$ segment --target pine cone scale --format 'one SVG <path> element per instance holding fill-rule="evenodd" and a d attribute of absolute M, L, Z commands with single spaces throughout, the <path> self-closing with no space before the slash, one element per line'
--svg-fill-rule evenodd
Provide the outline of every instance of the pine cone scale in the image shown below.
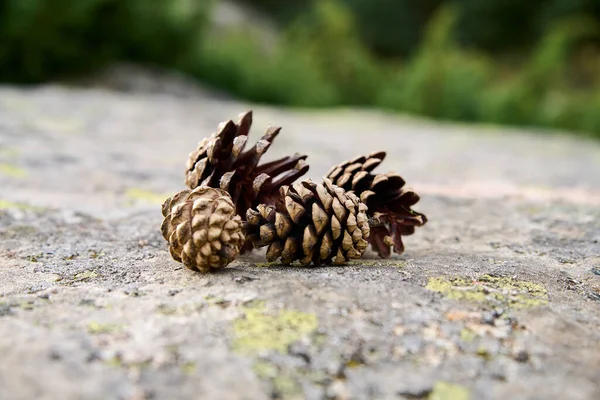
<path fill-rule="evenodd" d="M 308 171 L 309 167 L 305 162 L 306 156 L 297 154 L 266 163 L 261 164 L 261 159 L 281 131 L 281 127 L 269 127 L 261 138 L 251 147 L 245 150 L 252 121 L 252 111 L 240 115 L 239 119 L 237 124 L 230 120 L 220 124 L 216 132 L 211 137 L 201 140 L 196 150 L 190 153 L 186 166 L 186 185 L 191 189 L 202 186 L 218 188 L 228 192 L 231 196 L 239 215 L 245 215 L 248 209 L 263 204 L 275 205 L 280 201 L 279 190 L 282 186 L 290 184 Z"/>
<path fill-rule="evenodd" d="M 261 165 L 257 168 L 257 172 L 264 173 L 271 175 L 277 175 L 287 171 L 291 168 L 293 168 L 297 165 L 300 160 L 304 160 L 308 157 L 297 153 L 291 156 L 284 157 Z"/>
<path fill-rule="evenodd" d="M 250 131 L 253 120 L 253 115 L 251 111 L 246 111 L 240 115 L 238 126 L 238 132 L 237 132 L 239 136 L 245 136 L 247 137 Z"/>
<path fill-rule="evenodd" d="M 280 258 L 282 263 L 288 264 L 296 260 L 303 264 L 342 263 L 350 259 L 360 257 L 366 247 L 369 228 L 366 215 L 366 207 L 353 193 L 347 193 L 325 180 L 324 184 L 320 185 L 307 181 L 280 189 L 284 204 L 280 209 L 270 206 L 261 205 L 256 210 L 248 210 L 244 231 L 257 247 L 268 246 L 267 259 L 273 261 Z"/>
<path fill-rule="evenodd" d="M 169 244 L 169 251 L 174 259 L 181 262 L 188 268 L 205 272 L 224 267 L 235 258 L 244 242 L 245 238 L 241 231 L 242 225 L 241 218 L 235 215 L 235 208 L 229 195 L 222 190 L 205 187 L 200 187 L 191 191 L 185 190 L 177 194 L 163 204 L 163 214 L 165 218 L 161 226 L 161 232 Z"/>
<path fill-rule="evenodd" d="M 373 228 L 369 241 L 381 257 L 387 258 L 390 254 L 390 246 L 393 246 L 396 253 L 400 254 L 405 250 L 400 236 L 414 233 L 415 227 L 424 225 L 427 221 L 426 216 L 410 209 L 421 199 L 414 191 L 405 187 L 405 180 L 395 173 L 379 174 L 372 173 L 374 169 L 379 166 L 386 156 L 386 152 L 375 152 L 365 156 L 360 156 L 332 167 L 327 176 L 333 183 L 346 190 L 352 190 L 368 208 L 370 217 L 375 217 L 382 225 Z"/>

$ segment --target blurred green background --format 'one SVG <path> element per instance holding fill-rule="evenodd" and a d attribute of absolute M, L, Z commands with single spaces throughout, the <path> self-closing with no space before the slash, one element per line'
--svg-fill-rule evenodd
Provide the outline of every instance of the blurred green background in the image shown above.
<path fill-rule="evenodd" d="M 301 107 L 364 106 L 427 116 L 440 119 L 555 128 L 600 137 L 600 0 L 237 0 L 1 0 L 0 5 L 0 82 L 33 83 L 69 79 L 92 73 L 114 63 L 125 61 L 175 69 L 242 98 L 258 102 Z M 241 22 L 219 23 L 232 7 L 250 16 Z"/>

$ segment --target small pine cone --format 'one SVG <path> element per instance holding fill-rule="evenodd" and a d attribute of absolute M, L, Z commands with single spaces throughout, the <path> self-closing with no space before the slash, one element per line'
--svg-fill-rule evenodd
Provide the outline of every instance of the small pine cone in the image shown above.
<path fill-rule="evenodd" d="M 410 235 L 414 233 L 416 227 L 424 225 L 427 221 L 426 216 L 411 209 L 411 207 L 419 201 L 419 197 L 412 189 L 404 187 L 405 183 L 402 177 L 394 173 L 376 174 L 371 172 L 384 160 L 386 152 L 376 152 L 365 156 L 360 156 L 335 166 L 325 175 L 335 184 L 349 191 L 353 191 L 368 207 L 368 216 L 381 225 L 372 227 L 369 241 L 374 249 L 383 258 L 389 257 L 392 245 L 396 253 L 401 254 L 405 250 L 401 235 Z"/>
<path fill-rule="evenodd" d="M 290 186 L 281 187 L 282 204 L 277 208 L 266 205 L 259 205 L 256 210 L 248 209 L 245 231 L 255 247 L 269 246 L 266 254 L 268 261 L 274 261 L 281 257 L 282 264 L 289 264 L 298 259 L 303 265 L 327 263 L 342 264 L 351 259 L 360 258 L 368 244 L 367 240 L 370 231 L 366 213 L 367 207 L 358 197 L 332 184 L 330 180 L 324 179 L 324 184 L 316 184 L 308 179 Z"/>
<path fill-rule="evenodd" d="M 307 172 L 309 168 L 305 161 L 306 155 L 296 154 L 258 165 L 260 160 L 280 131 L 280 127 L 270 127 L 262 138 L 250 149 L 243 151 L 245 147 L 252 122 L 252 111 L 241 114 L 237 124 L 230 120 L 220 124 L 218 131 L 208 138 L 203 139 L 194 152 L 190 153 L 186 168 L 186 185 L 192 189 L 201 186 L 220 188 L 228 192 L 232 198 L 239 215 L 245 216 L 247 210 L 260 204 L 274 205 L 279 199 L 279 188 L 292 183 Z"/>
<path fill-rule="evenodd" d="M 181 262 L 187 267 L 204 273 L 225 267 L 236 258 L 245 239 L 242 229 L 241 217 L 235 214 L 235 207 L 229 195 L 225 192 L 219 189 L 200 187 L 193 190 L 185 189 L 165 201 L 162 207 L 162 213 L 165 218 L 161 227 L 162 236 L 168 241 L 170 253 L 174 259 Z"/>

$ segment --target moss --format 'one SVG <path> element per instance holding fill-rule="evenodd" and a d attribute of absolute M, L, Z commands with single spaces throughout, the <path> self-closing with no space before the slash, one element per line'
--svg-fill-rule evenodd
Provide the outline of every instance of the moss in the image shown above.
<path fill-rule="evenodd" d="M 295 310 L 280 310 L 275 313 L 267 311 L 263 303 L 256 302 L 244 308 L 244 316 L 234 322 L 235 337 L 234 350 L 241 353 L 252 353 L 264 350 L 274 350 L 284 353 L 290 344 L 315 331 L 318 325 L 317 315 L 305 313 Z"/>
<path fill-rule="evenodd" d="M 27 175 L 27 171 L 19 167 L 15 166 L 11 164 L 0 164 L 0 174 L 13 178 L 25 178 Z"/>
<path fill-rule="evenodd" d="M 484 275 L 476 280 L 472 280 L 460 277 L 455 277 L 445 278 L 439 277 L 431 278 L 425 288 L 441 293 L 450 299 L 492 304 L 496 304 L 514 309 L 524 309 L 544 305 L 548 303 L 547 291 L 542 285 L 532 282 L 516 280 L 512 278 L 502 277 L 495 277 L 488 275 Z"/>
<path fill-rule="evenodd" d="M 433 389 L 427 398 L 430 400 L 470 400 L 470 393 L 468 389 L 460 385 L 455 384 L 447 382 L 440 381 L 435 384 Z"/>
<path fill-rule="evenodd" d="M 171 195 L 167 194 L 160 194 L 150 191 L 144 189 L 136 188 L 130 188 L 125 192 L 125 196 L 129 199 L 133 201 L 138 201 L 150 203 L 155 204 L 161 204 Z"/>
<path fill-rule="evenodd" d="M 123 331 L 123 325 L 111 324 L 102 324 L 94 321 L 88 324 L 87 329 L 88 333 L 93 335 L 100 334 L 108 334 Z"/>

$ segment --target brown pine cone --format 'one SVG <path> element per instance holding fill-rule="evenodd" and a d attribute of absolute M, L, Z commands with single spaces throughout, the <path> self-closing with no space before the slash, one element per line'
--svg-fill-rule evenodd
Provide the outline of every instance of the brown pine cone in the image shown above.
<path fill-rule="evenodd" d="M 241 217 L 235 214 L 235 208 L 229 194 L 219 189 L 200 187 L 193 190 L 185 189 L 165 201 L 162 207 L 162 213 L 165 218 L 161 227 L 162 236 L 168 241 L 170 253 L 174 259 L 181 262 L 188 268 L 205 273 L 224 267 L 236 258 L 245 239 L 242 229 Z"/>
<path fill-rule="evenodd" d="M 280 127 L 270 127 L 262 138 L 251 148 L 244 151 L 252 121 L 252 111 L 240 114 L 240 121 L 236 124 L 230 120 L 220 124 L 218 131 L 208 138 L 203 139 L 194 152 L 190 153 L 186 168 L 186 185 L 192 189 L 201 186 L 220 188 L 228 192 L 231 196 L 239 215 L 245 216 L 247 210 L 260 204 L 274 205 L 279 199 L 279 188 L 290 184 L 308 171 L 309 167 L 305 162 L 306 155 L 296 154 L 258 165 L 260 160 L 280 131 Z"/>
<path fill-rule="evenodd" d="M 411 207 L 419 201 L 419 196 L 411 189 L 404 186 L 405 182 L 402 177 L 394 173 L 376 174 L 371 172 L 384 160 L 386 152 L 375 152 L 365 156 L 360 156 L 335 166 L 326 175 L 332 182 L 348 191 L 353 191 L 368 206 L 368 216 L 379 222 L 379 226 L 372 226 L 369 241 L 374 249 L 383 258 L 389 257 L 392 245 L 396 253 L 401 254 L 405 250 L 401 235 L 410 235 L 414 233 L 416 227 L 424 225 L 427 221 L 426 216 L 411 209 Z"/>
<path fill-rule="evenodd" d="M 303 265 L 325 263 L 342 264 L 350 259 L 360 258 L 368 244 L 367 239 L 370 231 L 366 213 L 367 207 L 353 193 L 349 193 L 331 183 L 327 178 L 323 184 L 316 184 L 309 180 L 302 181 L 291 186 L 285 186 L 281 188 L 282 203 L 277 208 L 266 205 L 259 205 L 256 210 L 252 209 L 248 210 L 244 228 L 249 240 L 257 247 L 268 246 L 267 261 L 274 261 L 280 257 L 283 264 L 289 264 L 298 259 Z"/>

